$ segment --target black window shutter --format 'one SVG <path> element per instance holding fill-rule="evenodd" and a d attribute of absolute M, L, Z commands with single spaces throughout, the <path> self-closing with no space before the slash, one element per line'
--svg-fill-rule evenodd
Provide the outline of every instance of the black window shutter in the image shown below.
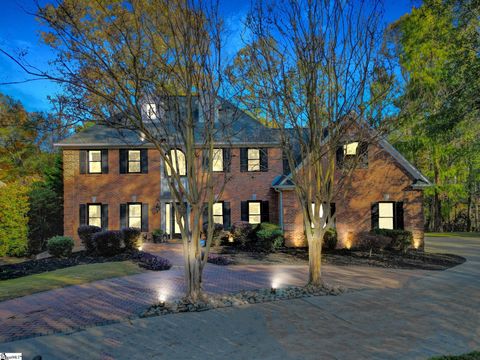
<path fill-rule="evenodd" d="M 343 146 L 338 146 L 336 152 L 336 159 L 337 167 L 341 169 L 342 167 L 343 169 L 344 157 L 344 150 Z"/>
<path fill-rule="evenodd" d="M 371 226 L 372 230 L 374 229 L 378 229 L 379 225 L 379 204 L 377 203 L 373 203 L 371 206 Z"/>
<path fill-rule="evenodd" d="M 143 232 L 147 232 L 149 231 L 148 216 L 148 205 L 147 203 L 143 203 L 142 206 L 142 212 L 141 231 Z"/>
<path fill-rule="evenodd" d="M 241 221 L 247 221 L 248 223 L 248 201 L 242 201 L 241 204 Z"/>
<path fill-rule="evenodd" d="M 208 203 L 204 203 L 204 208 L 202 214 L 202 228 L 205 229 L 208 225 Z"/>
<path fill-rule="evenodd" d="M 359 166 L 363 168 L 367 168 L 368 166 L 368 143 L 366 142 L 360 142 L 359 145 L 359 149 L 358 153 L 360 157 L 359 162 Z"/>
<path fill-rule="evenodd" d="M 127 227 L 127 204 L 120 204 L 120 228 L 122 229 Z"/>
<path fill-rule="evenodd" d="M 283 174 L 286 175 L 287 175 L 291 173 L 289 164 L 288 159 L 284 151 L 282 154 L 282 155 Z"/>
<path fill-rule="evenodd" d="M 84 174 L 88 171 L 86 171 L 87 165 L 87 151 L 85 150 L 80 150 L 80 174 Z"/>
<path fill-rule="evenodd" d="M 224 172 L 230 172 L 231 156 L 231 149 L 229 148 L 224 148 L 223 151 L 223 166 Z"/>
<path fill-rule="evenodd" d="M 403 202 L 396 202 L 395 205 L 395 220 L 394 229 L 398 229 L 403 230 L 404 228 L 404 217 Z"/>
<path fill-rule="evenodd" d="M 260 149 L 260 168 L 262 172 L 268 172 L 268 148 L 264 148 Z"/>
<path fill-rule="evenodd" d="M 101 221 L 102 229 L 104 230 L 108 230 L 108 204 L 102 204 L 101 207 Z"/>
<path fill-rule="evenodd" d="M 80 226 L 83 225 L 87 225 L 87 219 L 86 208 L 86 204 L 80 204 L 79 211 L 79 222 Z"/>
<path fill-rule="evenodd" d="M 101 149 L 101 160 L 102 174 L 108 174 L 109 169 L 108 164 L 108 151 L 107 149 L 103 149 L 102 151 Z"/>
<path fill-rule="evenodd" d="M 269 222 L 269 202 L 267 201 L 262 201 L 261 204 L 261 222 Z"/>
<path fill-rule="evenodd" d="M 224 230 L 227 230 L 231 228 L 231 218 L 230 203 L 228 202 L 224 202 L 223 205 L 223 224 Z"/>
<path fill-rule="evenodd" d="M 202 152 L 202 169 L 206 171 L 208 171 L 209 167 L 209 158 L 208 154 L 209 150 L 207 149 L 203 149 Z"/>
<path fill-rule="evenodd" d="M 140 150 L 141 162 L 141 173 L 148 173 L 148 150 L 146 149 L 142 149 Z"/>
<path fill-rule="evenodd" d="M 248 159 L 247 160 L 248 149 L 246 148 L 240 148 L 240 170 L 241 172 L 245 172 L 247 171 L 247 167 Z"/>
<path fill-rule="evenodd" d="M 125 174 L 127 171 L 127 155 L 128 153 L 126 149 L 120 149 L 119 152 L 119 170 L 120 174 Z"/>

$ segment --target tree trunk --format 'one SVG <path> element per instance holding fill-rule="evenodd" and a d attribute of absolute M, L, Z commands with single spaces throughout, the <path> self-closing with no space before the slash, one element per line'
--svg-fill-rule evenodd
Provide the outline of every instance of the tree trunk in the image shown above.
<path fill-rule="evenodd" d="M 472 231 L 471 211 L 472 205 L 472 198 L 471 194 L 469 194 L 467 204 L 467 231 L 470 232 Z"/>
<path fill-rule="evenodd" d="M 314 234 L 309 236 L 308 242 L 309 246 L 309 278 L 308 285 L 321 286 L 321 262 L 322 238 Z"/>
<path fill-rule="evenodd" d="M 203 296 L 201 286 L 201 254 L 198 243 L 199 239 L 195 239 L 192 236 L 188 241 L 186 245 L 187 249 L 184 253 L 185 257 L 184 261 L 185 265 L 186 298 L 193 303 L 197 302 L 202 299 Z"/>

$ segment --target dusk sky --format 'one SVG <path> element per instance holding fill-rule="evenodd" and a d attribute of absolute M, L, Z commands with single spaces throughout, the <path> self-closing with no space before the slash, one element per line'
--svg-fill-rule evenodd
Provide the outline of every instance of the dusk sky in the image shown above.
<path fill-rule="evenodd" d="M 35 10 L 34 0 L 2 0 L 0 7 L 0 48 L 13 53 L 24 50 L 28 51 L 27 58 L 30 63 L 41 69 L 48 69 L 48 62 L 53 59 L 55 54 L 46 46 L 40 43 L 39 33 L 42 29 L 33 16 L 27 13 Z M 16 99 L 20 100 L 29 111 L 48 111 L 50 107 L 47 97 L 60 91 L 59 87 L 49 81 L 35 81 L 20 84 L 8 85 L 0 85 L 0 92 L 11 96 Z M 242 0 L 230 1 L 222 0 L 221 9 L 231 33 L 227 51 L 233 52 L 242 46 L 240 35 L 243 20 L 250 6 L 250 0 Z M 0 54 L 0 83 L 23 81 L 29 77 L 15 64 L 4 56 Z M 409 12 L 412 6 L 412 0 L 385 0 L 385 22 L 389 23 Z M 40 0 L 42 4 L 48 2 Z"/>

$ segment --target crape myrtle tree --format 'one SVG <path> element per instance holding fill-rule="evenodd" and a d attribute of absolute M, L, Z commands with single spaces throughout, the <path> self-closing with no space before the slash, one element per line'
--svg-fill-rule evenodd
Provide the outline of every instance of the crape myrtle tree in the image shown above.
<path fill-rule="evenodd" d="M 229 174 L 213 174 L 212 168 L 215 160 L 214 143 L 220 140 L 225 144 L 229 137 L 224 117 L 218 116 L 218 96 L 222 89 L 222 23 L 218 13 L 218 6 L 214 1 L 178 0 L 136 0 L 124 1 L 102 0 L 66 0 L 38 8 L 37 17 L 49 29 L 42 34 L 45 42 L 57 51 L 54 73 L 45 73 L 17 60 L 31 75 L 50 79 L 64 84 L 66 98 L 89 118 L 117 129 L 120 137 L 126 138 L 126 134 L 135 132 L 143 143 L 149 143 L 159 152 L 176 216 L 183 241 L 187 298 L 196 302 L 203 296 L 201 289 L 202 271 L 206 263 L 213 232 L 213 205 L 221 195 Z M 206 247 L 202 249 L 200 242 L 205 214 L 207 215 Z M 213 159 L 205 163 L 202 159 Z"/>
<path fill-rule="evenodd" d="M 334 0 L 318 1 L 312 0 L 286 1 L 259 1 L 252 8 L 247 20 L 247 44 L 238 54 L 229 74 L 238 86 L 238 97 L 253 113 L 261 113 L 278 131 L 283 147 L 284 155 L 291 172 L 290 176 L 303 214 L 303 223 L 309 250 L 309 284 L 316 286 L 321 285 L 321 253 L 324 234 L 335 223 L 329 204 L 347 191 L 353 170 L 366 156 L 367 144 L 382 134 L 382 117 L 387 113 L 394 87 L 394 78 L 383 49 L 383 35 L 381 22 L 382 11 L 380 1 Z M 348 141 L 360 140 L 358 147 L 344 146 Z M 352 152 L 358 156 L 346 156 Z"/>

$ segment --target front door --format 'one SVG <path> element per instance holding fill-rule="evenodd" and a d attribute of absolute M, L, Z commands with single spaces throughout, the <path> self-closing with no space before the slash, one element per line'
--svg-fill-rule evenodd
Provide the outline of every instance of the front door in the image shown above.
<path fill-rule="evenodd" d="M 174 207 L 171 203 L 165 203 L 165 233 L 169 235 L 170 235 L 171 238 L 181 238 L 180 226 L 179 225 L 176 220 L 175 208 Z M 184 223 L 183 219 L 182 218 L 182 223 Z"/>

